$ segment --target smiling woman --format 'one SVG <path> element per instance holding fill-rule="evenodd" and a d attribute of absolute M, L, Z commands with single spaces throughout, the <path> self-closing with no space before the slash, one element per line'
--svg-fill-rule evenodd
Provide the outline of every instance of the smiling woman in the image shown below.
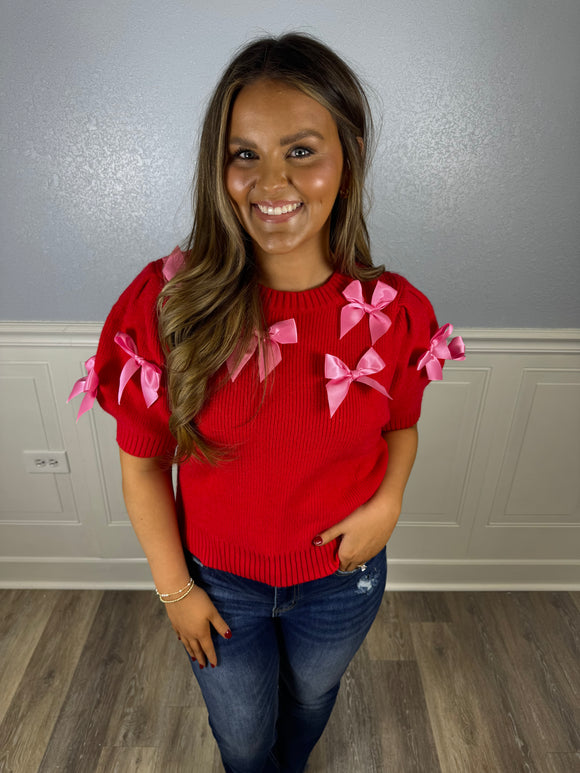
<path fill-rule="evenodd" d="M 252 240 L 261 283 L 279 290 L 302 290 L 322 284 L 334 272 L 330 251 L 330 217 L 344 177 L 342 148 L 336 124 L 330 112 L 318 102 L 297 89 L 274 80 L 261 80 L 243 88 L 235 101 L 230 119 L 229 159 L 226 172 L 226 187 L 239 221 Z"/>
<path fill-rule="evenodd" d="M 165 259 L 149 264 L 120 297 L 105 323 L 96 356 L 86 363 L 92 373 L 75 386 L 116 418 L 126 506 L 172 626 L 191 659 L 227 773 L 301 773 L 330 716 L 344 671 L 365 637 L 381 603 L 386 575 L 386 546 L 400 515 L 403 492 L 415 458 L 422 394 L 430 378 L 440 378 L 442 359 L 463 357 L 460 341 L 447 345 L 449 327 L 438 328 L 430 302 L 404 279 L 372 264 L 362 204 L 370 122 L 366 97 L 354 73 L 332 50 L 305 35 L 292 34 L 254 41 L 233 59 L 217 85 L 203 123 L 195 192 L 195 222 L 188 242 Z M 169 463 L 179 462 L 178 498 L 173 492 Z"/>

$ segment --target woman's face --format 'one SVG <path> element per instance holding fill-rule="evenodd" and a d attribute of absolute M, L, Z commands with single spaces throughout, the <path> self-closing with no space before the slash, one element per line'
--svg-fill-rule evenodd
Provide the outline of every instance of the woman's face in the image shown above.
<path fill-rule="evenodd" d="M 230 120 L 228 158 L 225 179 L 228 194 L 240 222 L 253 241 L 256 258 L 262 267 L 274 258 L 295 259 L 311 267 L 317 263 L 329 267 L 330 215 L 341 185 L 343 173 L 343 154 L 336 124 L 330 112 L 318 102 L 297 89 L 275 81 L 261 80 L 242 89 L 234 103 Z"/>

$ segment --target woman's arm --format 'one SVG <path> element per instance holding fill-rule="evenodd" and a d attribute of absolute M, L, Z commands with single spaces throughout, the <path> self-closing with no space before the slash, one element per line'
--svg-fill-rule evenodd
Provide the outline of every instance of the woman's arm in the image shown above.
<path fill-rule="evenodd" d="M 189 575 L 179 532 L 170 470 L 163 469 L 155 459 L 134 457 L 120 450 L 124 499 L 131 522 L 147 558 L 156 587 L 160 593 L 171 594 L 187 585 Z M 216 657 L 210 631 L 210 623 L 225 639 L 229 629 L 204 591 L 197 586 L 179 602 L 165 605 L 173 627 L 191 656 L 197 658 L 202 668 L 205 664 L 206 655 L 212 665 L 216 666 Z"/>
<path fill-rule="evenodd" d="M 371 498 L 339 523 L 314 538 L 314 545 L 320 546 L 340 537 L 338 553 L 341 571 L 351 571 L 378 553 L 388 542 L 400 516 L 404 491 L 415 460 L 418 444 L 417 425 L 409 428 L 387 432 L 384 436 L 389 448 L 389 458 L 387 471 L 380 486 Z"/>

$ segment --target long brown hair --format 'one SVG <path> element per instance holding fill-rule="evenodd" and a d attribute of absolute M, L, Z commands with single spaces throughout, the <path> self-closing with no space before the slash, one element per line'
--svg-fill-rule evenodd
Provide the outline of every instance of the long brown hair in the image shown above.
<path fill-rule="evenodd" d="M 217 385 L 210 381 L 232 353 L 245 351 L 253 332 L 264 330 L 251 240 L 238 222 L 226 190 L 224 176 L 227 163 L 228 129 L 232 106 L 242 87 L 261 79 L 275 80 L 303 91 L 330 111 L 336 123 L 342 147 L 349 194 L 338 196 L 331 213 L 330 252 L 335 270 L 361 280 L 376 278 L 384 270 L 373 266 L 364 214 L 364 183 L 369 152 L 372 142 L 372 121 L 368 101 L 358 78 L 342 59 L 318 40 L 302 33 L 291 33 L 280 36 L 259 38 L 241 49 L 225 70 L 210 100 L 202 127 L 194 189 L 194 220 L 192 232 L 184 245 L 185 267 L 164 288 L 159 299 L 159 326 L 161 339 L 167 353 L 168 390 L 171 409 L 170 427 L 177 441 L 179 457 L 182 461 L 192 456 L 215 464 L 222 454 L 198 429 L 195 418 Z"/>

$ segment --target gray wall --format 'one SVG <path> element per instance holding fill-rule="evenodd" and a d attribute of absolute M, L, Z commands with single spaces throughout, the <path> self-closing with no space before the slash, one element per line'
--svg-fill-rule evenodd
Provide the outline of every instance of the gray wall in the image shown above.
<path fill-rule="evenodd" d="M 580 4 L 577 0 L 340 0 L 329 2 L 231 0 L 0 0 L 2 36 L 2 162 L 1 319 L 10 320 L 101 321 L 121 290 L 144 263 L 169 252 L 189 229 L 189 186 L 196 155 L 195 136 L 204 101 L 232 50 L 257 34 L 299 28 L 319 36 L 345 56 L 373 88 L 376 113 L 384 115 L 375 161 L 371 226 L 375 259 L 406 275 L 432 298 L 441 320 L 474 327 L 577 327 L 580 284 L 579 230 Z"/>

